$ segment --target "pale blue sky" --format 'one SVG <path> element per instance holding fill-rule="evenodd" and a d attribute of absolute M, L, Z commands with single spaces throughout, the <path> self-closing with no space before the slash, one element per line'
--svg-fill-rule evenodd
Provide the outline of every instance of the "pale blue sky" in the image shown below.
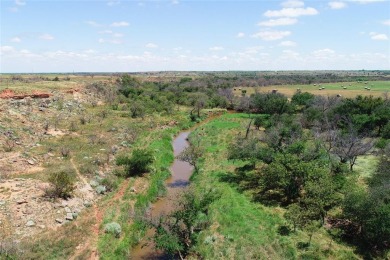
<path fill-rule="evenodd" d="M 0 45 L 1 49 L 0 72 L 116 72 L 139 71 L 190 70 L 317 70 L 364 69 L 390 69 L 390 0 L 343 0 L 315 1 L 311 0 L 227 1 L 126 1 L 120 0 L 80 1 L 54 0 L 48 1 L 26 0 L 0 0 L 1 16 Z"/>

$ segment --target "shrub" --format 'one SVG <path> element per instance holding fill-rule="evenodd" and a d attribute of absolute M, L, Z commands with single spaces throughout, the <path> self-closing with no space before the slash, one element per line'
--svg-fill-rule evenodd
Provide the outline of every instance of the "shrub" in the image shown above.
<path fill-rule="evenodd" d="M 111 222 L 111 223 L 106 224 L 104 228 L 105 233 L 113 234 L 116 238 L 119 238 L 121 233 L 121 228 L 120 224 L 119 224 L 115 222 Z"/>
<path fill-rule="evenodd" d="M 105 186 L 107 191 L 112 191 L 118 188 L 118 179 L 115 175 L 111 175 L 104 178 L 101 181 L 101 185 L 103 185 Z"/>
<path fill-rule="evenodd" d="M 125 157 L 118 157 L 117 160 L 117 164 L 120 165 L 124 165 L 126 168 L 126 174 L 128 177 L 133 176 L 139 175 L 141 174 L 149 171 L 150 166 L 154 160 L 152 153 L 150 151 L 139 149 L 137 149 L 133 151 L 131 158 Z"/>
<path fill-rule="evenodd" d="M 67 158 L 70 156 L 70 149 L 66 147 L 61 147 L 61 150 L 60 150 L 62 157 Z"/>
<path fill-rule="evenodd" d="M 98 194 L 104 194 L 106 191 L 106 187 L 101 185 L 100 185 L 98 186 L 97 186 L 95 190 L 97 193 Z"/>
<path fill-rule="evenodd" d="M 52 189 L 47 190 L 47 195 L 51 196 L 52 197 L 57 197 L 66 199 L 66 198 L 70 197 L 75 188 L 75 184 L 76 180 L 74 175 L 68 172 L 64 171 L 60 171 L 58 172 L 54 172 L 50 173 L 48 180 L 52 186 Z"/>

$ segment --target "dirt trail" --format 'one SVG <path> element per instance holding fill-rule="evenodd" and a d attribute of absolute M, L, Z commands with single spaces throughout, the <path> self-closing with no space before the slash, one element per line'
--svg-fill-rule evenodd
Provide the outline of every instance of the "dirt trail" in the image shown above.
<path fill-rule="evenodd" d="M 73 158 L 71 158 L 70 161 L 72 165 L 75 170 L 78 177 L 84 184 L 86 186 L 87 186 L 92 189 L 90 185 L 87 180 L 83 177 L 75 164 L 73 160 Z"/>
<path fill-rule="evenodd" d="M 92 227 L 91 233 L 86 242 L 78 246 L 72 257 L 68 259 L 71 260 L 79 259 L 79 258 L 86 250 L 91 249 L 91 254 L 88 260 L 98 260 L 99 258 L 97 247 L 98 240 L 99 236 L 100 227 L 103 220 L 104 214 L 107 207 L 108 206 L 117 201 L 122 199 L 129 185 L 129 179 L 125 179 L 118 190 L 114 196 L 100 209 L 94 202 L 93 207 L 93 212 L 95 220 L 95 224 Z M 71 159 L 72 166 L 74 166 L 78 175 L 80 174 L 77 168 Z M 84 178 L 84 183 L 86 181 Z M 81 177 L 83 176 L 78 176 Z"/>

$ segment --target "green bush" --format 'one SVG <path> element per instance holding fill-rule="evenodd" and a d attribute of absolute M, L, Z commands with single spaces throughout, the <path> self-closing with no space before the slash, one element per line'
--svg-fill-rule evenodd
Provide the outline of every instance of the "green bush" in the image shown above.
<path fill-rule="evenodd" d="M 112 191 L 118 188 L 118 178 L 114 175 L 109 175 L 101 180 L 101 185 L 105 186 L 107 191 Z"/>
<path fill-rule="evenodd" d="M 117 160 L 117 164 L 120 165 L 124 165 L 126 168 L 126 173 L 127 177 L 139 175 L 149 171 L 150 166 L 154 160 L 152 153 L 150 151 L 139 149 L 137 149 L 133 151 L 131 158 L 125 157 L 118 157 Z"/>
<path fill-rule="evenodd" d="M 48 190 L 47 189 L 47 194 L 51 197 L 57 197 L 66 199 L 66 198 L 70 197 L 75 188 L 75 185 L 76 179 L 74 175 L 65 171 L 60 171 L 58 172 L 54 172 L 50 173 L 48 180 L 52 186 L 52 188 Z"/>
<path fill-rule="evenodd" d="M 119 238 L 122 230 L 120 224 L 119 224 L 115 222 L 111 222 L 107 224 L 106 224 L 104 228 L 105 233 L 113 234 L 116 238 Z"/>
<path fill-rule="evenodd" d="M 98 194 L 104 194 L 106 191 L 106 187 L 101 185 L 100 185 L 98 186 L 97 186 L 95 190 L 97 193 Z"/>

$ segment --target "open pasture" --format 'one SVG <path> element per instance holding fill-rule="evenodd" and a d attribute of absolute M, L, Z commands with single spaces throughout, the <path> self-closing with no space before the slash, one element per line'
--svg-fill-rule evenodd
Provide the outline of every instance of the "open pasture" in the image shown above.
<path fill-rule="evenodd" d="M 358 95 L 370 95 L 379 97 L 390 91 L 390 81 L 363 81 L 361 82 L 348 82 L 330 83 L 322 84 L 300 85 L 280 85 L 276 86 L 256 87 L 242 87 L 234 88 L 234 93 L 237 95 L 241 95 L 243 90 L 246 91 L 246 95 L 252 94 L 256 92 L 271 92 L 275 90 L 290 97 L 299 89 L 303 92 L 308 92 L 317 95 L 331 96 L 336 95 L 340 95 L 344 97 L 354 97 Z"/>

